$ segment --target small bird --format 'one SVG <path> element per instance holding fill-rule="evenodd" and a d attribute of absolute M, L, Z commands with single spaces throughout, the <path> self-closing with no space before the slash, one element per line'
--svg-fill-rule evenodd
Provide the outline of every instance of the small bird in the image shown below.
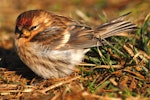
<path fill-rule="evenodd" d="M 103 42 L 104 39 L 115 35 L 123 32 L 135 30 L 137 29 L 137 26 L 129 21 L 124 20 L 124 18 L 129 14 L 126 14 L 108 22 L 101 25 L 96 25 L 98 26 L 91 27 L 84 25 L 78 21 L 76 21 L 71 18 L 59 15 L 57 15 L 48 11 L 42 10 L 31 10 L 22 13 L 17 17 L 15 31 L 15 43 L 16 51 L 22 61 L 34 72 L 41 77 L 45 79 L 51 78 L 55 78 L 64 77 L 72 73 L 74 70 L 75 65 L 80 64 L 84 58 L 84 54 L 88 51 L 89 48 L 102 45 L 104 41 Z"/>

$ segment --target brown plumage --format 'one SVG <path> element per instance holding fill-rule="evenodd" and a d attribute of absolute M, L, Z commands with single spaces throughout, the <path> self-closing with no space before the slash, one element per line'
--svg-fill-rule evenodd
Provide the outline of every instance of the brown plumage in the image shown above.
<path fill-rule="evenodd" d="M 17 52 L 22 61 L 32 70 L 37 74 L 45 79 L 53 77 L 57 77 L 55 78 L 62 77 L 68 75 L 72 72 L 73 72 L 74 66 L 78 64 L 82 61 L 83 58 L 85 53 L 85 49 L 99 45 L 100 47 L 102 41 L 98 41 L 115 35 L 121 33 L 121 32 L 130 31 L 137 29 L 136 25 L 128 21 L 124 20 L 124 18 L 127 14 L 122 16 L 107 23 L 102 24 L 92 28 L 79 23 L 79 22 L 72 19 L 71 18 L 53 14 L 53 13 L 42 10 L 30 10 L 32 11 L 27 11 L 19 15 L 16 22 L 16 26 L 15 33 L 16 35 L 15 44 Z"/>

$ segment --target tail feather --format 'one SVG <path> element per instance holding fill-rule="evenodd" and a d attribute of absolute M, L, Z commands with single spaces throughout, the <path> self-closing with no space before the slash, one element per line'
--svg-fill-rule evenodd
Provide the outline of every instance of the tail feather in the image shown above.
<path fill-rule="evenodd" d="M 92 28 L 80 25 L 75 25 L 73 24 L 74 27 L 71 27 L 70 31 L 69 29 L 69 32 L 71 35 L 69 40 L 66 45 L 60 48 L 58 48 L 62 50 L 66 49 L 70 49 L 79 48 L 79 49 L 84 48 L 88 48 L 97 46 L 101 46 L 101 45 L 105 44 L 105 40 L 104 42 L 103 39 L 119 34 L 123 32 L 135 30 L 137 29 L 137 26 L 129 21 L 125 20 L 125 17 L 129 14 L 131 13 L 126 13 L 128 14 L 125 14 L 121 16 L 120 17 L 110 21 L 107 23 L 102 24 Z M 102 41 L 98 41 L 99 39 L 101 40 L 102 38 Z"/>
<path fill-rule="evenodd" d="M 135 30 L 137 29 L 137 26 L 129 21 L 124 20 L 127 15 L 131 13 L 126 13 L 128 14 L 125 14 L 116 19 L 113 20 L 107 23 L 105 23 L 101 25 L 94 28 L 96 35 L 97 39 L 98 38 L 104 39 L 118 34 L 121 32 L 123 32 Z"/>

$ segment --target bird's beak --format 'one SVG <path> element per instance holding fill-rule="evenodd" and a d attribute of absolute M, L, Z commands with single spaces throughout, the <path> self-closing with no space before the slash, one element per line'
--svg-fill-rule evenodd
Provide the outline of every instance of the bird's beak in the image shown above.
<path fill-rule="evenodd" d="M 18 39 L 22 37 L 23 38 L 28 38 L 31 34 L 27 29 L 23 28 L 22 27 L 21 32 L 17 27 L 15 31 L 16 37 Z"/>
<path fill-rule="evenodd" d="M 23 28 L 22 31 L 23 35 L 22 33 L 22 37 L 27 38 L 31 35 L 30 31 L 26 30 L 28 29 Z"/>

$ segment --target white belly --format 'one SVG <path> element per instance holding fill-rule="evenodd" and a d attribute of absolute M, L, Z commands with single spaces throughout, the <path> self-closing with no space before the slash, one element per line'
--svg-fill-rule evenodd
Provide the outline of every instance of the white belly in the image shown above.
<path fill-rule="evenodd" d="M 22 61 L 34 72 L 40 76 L 46 79 L 53 77 L 59 78 L 57 77 L 63 77 L 72 73 L 74 70 L 75 65 L 80 64 L 84 56 L 84 52 L 85 53 L 83 49 L 79 49 L 75 50 L 74 49 L 64 50 L 51 50 L 48 48 L 46 48 L 41 45 L 42 46 L 35 44 L 31 44 L 30 48 L 28 48 L 24 47 L 23 51 L 22 50 L 18 50 L 23 52 L 20 52 L 19 51 L 19 55 Z M 26 52 L 26 55 L 25 53 L 23 57 L 22 54 L 23 53 Z"/>

